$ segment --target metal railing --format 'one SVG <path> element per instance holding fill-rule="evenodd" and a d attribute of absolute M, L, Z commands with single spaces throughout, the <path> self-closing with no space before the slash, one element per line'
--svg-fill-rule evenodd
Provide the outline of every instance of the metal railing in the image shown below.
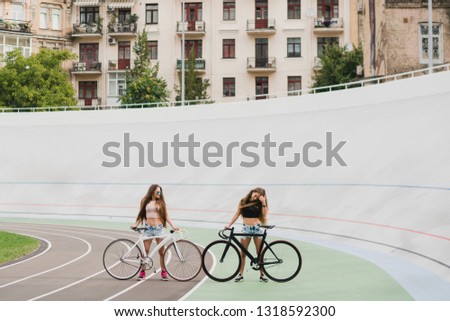
<path fill-rule="evenodd" d="M 314 21 L 314 28 L 322 28 L 339 29 L 343 28 L 343 18 L 336 18 L 326 19 L 322 17 L 323 18 L 315 18 Z"/>
<path fill-rule="evenodd" d="M 274 19 L 258 19 L 256 20 L 247 20 L 247 31 L 275 31 L 276 24 L 276 20 Z"/>
<path fill-rule="evenodd" d="M 276 68 L 276 58 L 274 57 L 262 57 L 264 58 L 256 57 L 248 57 L 247 60 L 247 68 L 250 69 L 259 69 L 272 68 Z"/>
<path fill-rule="evenodd" d="M 244 97 L 235 97 L 212 101 L 210 100 L 194 100 L 185 102 L 185 106 L 190 106 L 202 104 L 221 103 L 231 103 L 257 100 L 262 98 L 269 99 L 273 99 L 299 95 L 316 94 L 338 90 L 344 90 L 382 84 L 392 81 L 423 76 L 429 74 L 429 68 L 392 75 L 380 77 L 342 84 L 330 86 L 311 88 L 306 88 L 301 90 L 267 94 Z M 136 104 L 118 105 L 79 106 L 33 107 L 10 108 L 6 107 L 0 108 L 0 113 L 40 112 L 49 111 L 47 112 L 60 111 L 85 110 L 116 110 L 120 109 L 149 108 L 176 107 L 181 107 L 181 103 L 177 101 L 175 102 L 143 103 Z M 433 73 L 444 72 L 450 72 L 450 63 L 443 65 L 435 66 L 431 69 Z"/>
<path fill-rule="evenodd" d="M 205 59 L 201 58 L 197 58 L 195 61 L 195 70 L 205 70 L 206 66 L 206 62 Z M 181 70 L 182 68 L 182 61 L 181 59 L 177 59 L 177 67 L 176 65 L 177 70 Z M 185 59 L 185 68 L 188 69 L 189 69 L 189 63 L 190 63 L 188 59 Z"/>
<path fill-rule="evenodd" d="M 183 28 L 185 32 L 194 32 L 205 33 L 205 21 L 199 21 L 201 20 L 197 21 L 187 21 L 183 23 L 183 22 L 178 21 L 177 24 L 177 33 L 179 33 L 183 32 Z"/>
<path fill-rule="evenodd" d="M 89 61 L 81 62 L 83 61 L 79 62 L 73 62 L 72 65 L 72 72 L 90 72 L 94 71 L 97 72 L 101 72 L 101 67 L 102 63 L 98 61 Z"/>
<path fill-rule="evenodd" d="M 31 25 L 30 21 L 17 20 L 11 19 L 4 19 L 0 18 L 0 30 L 11 31 L 27 33 L 31 33 Z"/>

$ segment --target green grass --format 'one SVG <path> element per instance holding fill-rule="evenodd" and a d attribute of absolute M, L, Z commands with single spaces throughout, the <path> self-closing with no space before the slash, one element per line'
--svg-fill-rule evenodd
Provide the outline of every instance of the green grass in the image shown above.
<path fill-rule="evenodd" d="M 26 255 L 36 250 L 39 246 L 39 241 L 30 237 L 24 236 L 2 231 L 0 231 L 0 264 L 14 260 Z"/>

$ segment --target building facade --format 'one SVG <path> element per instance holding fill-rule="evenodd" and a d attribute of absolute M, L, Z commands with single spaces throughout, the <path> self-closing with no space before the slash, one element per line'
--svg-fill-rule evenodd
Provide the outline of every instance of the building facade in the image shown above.
<path fill-rule="evenodd" d="M 365 77 L 371 77 L 389 75 L 428 67 L 428 0 L 385 0 L 381 1 L 369 0 L 360 0 L 358 4 L 359 26 L 361 40 L 364 45 L 364 65 Z M 433 64 L 442 64 L 450 62 L 450 0 L 433 0 L 432 48 Z"/>
<path fill-rule="evenodd" d="M 118 99 L 125 89 L 125 75 L 127 70 L 133 67 L 133 47 L 138 33 L 145 29 L 147 33 L 152 63 L 159 63 L 159 73 L 167 82 L 173 100 L 175 96 L 174 86 L 178 86 L 182 55 L 182 34 L 184 29 L 186 57 L 193 51 L 196 58 L 196 71 L 199 78 L 208 79 L 210 83 L 208 90 L 212 100 L 219 101 L 241 99 L 265 98 L 269 96 L 310 87 L 312 74 L 315 68 L 320 68 L 319 58 L 327 44 L 351 45 L 358 41 L 356 12 L 357 0 L 197 0 L 185 1 L 184 9 L 181 0 L 148 0 L 140 2 L 133 0 L 53 0 L 30 6 L 31 0 L 13 0 L 24 4 L 24 20 L 32 21 L 32 31 L 22 36 L 32 38 L 29 48 L 36 50 L 40 47 L 71 50 L 80 57 L 68 66 L 73 84 L 79 98 L 79 105 L 118 105 Z M 13 2 L 2 2 L 4 12 Z M 183 24 L 183 10 L 185 15 L 185 23 Z M 10 34 L 9 29 L 2 32 Z"/>

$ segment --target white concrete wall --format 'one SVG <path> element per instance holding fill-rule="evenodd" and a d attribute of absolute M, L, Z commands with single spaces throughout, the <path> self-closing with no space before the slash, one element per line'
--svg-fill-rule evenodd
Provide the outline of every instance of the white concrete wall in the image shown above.
<path fill-rule="evenodd" d="M 450 72 L 369 87 L 323 94 L 246 103 L 160 109 L 8 114 L 0 114 L 0 215 L 24 217 L 54 217 L 134 220 L 140 199 L 153 182 L 163 186 L 172 218 L 182 224 L 193 224 L 197 221 L 215 222 L 217 230 L 229 221 L 240 198 L 254 186 L 263 186 L 268 192 L 270 222 L 279 226 L 338 235 L 386 244 L 427 256 L 440 263 L 421 258 L 425 266 L 430 265 L 448 279 L 450 240 L 449 198 L 450 152 L 448 146 L 450 111 L 448 107 Z M 160 150 L 162 142 L 171 142 L 177 133 L 184 141 L 192 133 L 201 144 L 214 140 L 225 146 L 236 140 L 240 145 L 251 140 L 261 143 L 267 133 L 278 144 L 291 141 L 298 150 L 308 141 L 316 141 L 324 145 L 326 132 L 333 132 L 334 146 L 340 141 L 347 141 L 340 153 L 348 167 L 339 166 L 310 168 L 302 165 L 290 169 L 283 164 L 292 158 L 292 152 L 288 152 L 289 159 L 271 157 L 279 163 L 277 167 L 269 167 L 262 162 L 256 168 L 242 168 L 238 162 L 251 160 L 235 151 L 233 166 L 212 168 L 202 165 L 198 168 L 188 165 L 183 168 L 174 165 L 174 155 L 169 156 L 170 165 L 164 168 L 138 167 L 136 148 L 132 152 L 131 167 L 102 168 L 102 161 L 113 161 L 103 153 L 103 145 L 111 141 L 123 142 L 125 133 L 129 133 L 133 142 L 155 142 L 155 150 Z M 323 150 L 311 153 L 312 160 L 323 155 Z M 405 251 L 395 251 L 395 255 L 404 256 Z M 202 160 L 198 152 L 195 157 Z"/>

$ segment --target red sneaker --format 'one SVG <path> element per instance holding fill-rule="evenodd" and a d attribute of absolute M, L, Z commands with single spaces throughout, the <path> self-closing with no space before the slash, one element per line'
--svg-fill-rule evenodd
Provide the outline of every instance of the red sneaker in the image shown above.
<path fill-rule="evenodd" d="M 164 270 L 162 270 L 161 273 L 161 279 L 164 281 L 168 281 L 168 276 L 166 271 Z"/>
<path fill-rule="evenodd" d="M 140 280 L 144 279 L 146 275 L 145 270 L 141 270 L 139 274 L 138 279 Z"/>

